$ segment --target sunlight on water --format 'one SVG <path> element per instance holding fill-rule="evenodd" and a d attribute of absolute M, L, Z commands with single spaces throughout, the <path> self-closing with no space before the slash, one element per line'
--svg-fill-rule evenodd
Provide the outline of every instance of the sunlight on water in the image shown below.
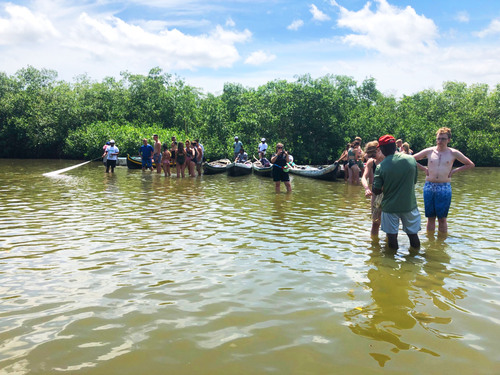
<path fill-rule="evenodd" d="M 500 295 L 498 222 L 500 170 L 481 167 L 454 177 L 449 237 L 441 238 L 421 233 L 422 249 L 418 255 L 409 255 L 407 237 L 400 234 L 400 250 L 395 255 L 385 250 L 385 240 L 370 239 L 369 204 L 360 187 L 292 176 L 293 194 L 275 194 L 272 180 L 255 176 L 231 177 L 220 175 L 178 179 L 118 167 L 114 175 L 106 175 L 101 164 L 94 162 L 55 176 L 45 177 L 41 174 L 72 166 L 78 162 L 0 160 L 0 368 L 2 373 L 173 373 L 178 374 L 291 373 L 417 373 L 500 373 L 500 358 L 497 347 L 500 324 Z M 417 191 L 419 207 L 423 211 L 422 190 L 424 177 L 420 175 Z"/>

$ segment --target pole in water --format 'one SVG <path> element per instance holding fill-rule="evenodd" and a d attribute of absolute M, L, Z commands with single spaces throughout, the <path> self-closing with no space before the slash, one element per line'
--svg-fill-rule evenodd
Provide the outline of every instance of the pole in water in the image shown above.
<path fill-rule="evenodd" d="M 69 167 L 51 172 L 45 173 L 44 172 L 43 176 L 50 177 L 56 176 L 67 171 L 77 168 L 83 165 L 87 164 L 100 158 L 100 157 L 89 161 Z"/>

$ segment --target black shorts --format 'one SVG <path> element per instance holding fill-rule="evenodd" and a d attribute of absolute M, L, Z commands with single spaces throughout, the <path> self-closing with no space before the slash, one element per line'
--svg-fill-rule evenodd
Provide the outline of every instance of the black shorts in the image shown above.
<path fill-rule="evenodd" d="M 273 181 L 280 181 L 285 182 L 290 181 L 289 174 L 290 173 L 284 172 L 284 171 L 281 167 L 275 166 L 274 165 L 272 171 Z"/>
<path fill-rule="evenodd" d="M 107 168 L 111 167 L 112 168 L 116 167 L 116 162 L 118 161 L 114 160 L 108 160 L 110 159 L 106 160 L 106 166 Z"/>

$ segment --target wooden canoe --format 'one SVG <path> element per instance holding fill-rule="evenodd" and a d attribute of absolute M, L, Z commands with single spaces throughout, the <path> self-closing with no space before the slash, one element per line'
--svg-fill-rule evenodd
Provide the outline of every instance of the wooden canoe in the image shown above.
<path fill-rule="evenodd" d="M 248 161 L 244 163 L 232 163 L 228 165 L 227 170 L 229 176 L 238 176 L 247 175 L 252 173 L 252 162 Z"/>
<path fill-rule="evenodd" d="M 332 181 L 336 180 L 339 166 L 339 165 L 336 161 L 334 164 L 328 165 L 313 166 L 307 165 L 296 165 L 290 169 L 290 173 L 306 177 L 325 180 Z"/>
<path fill-rule="evenodd" d="M 228 166 L 232 162 L 228 159 L 222 159 L 211 162 L 206 162 L 203 164 L 204 174 L 208 175 L 222 173 L 226 171 Z"/>
<path fill-rule="evenodd" d="M 131 156 L 127 154 L 126 164 L 129 169 L 142 169 L 142 161 L 141 157 L 137 156 Z M 175 167 L 175 162 L 171 161 L 170 166 L 172 167 L 170 168 Z M 156 165 L 153 161 L 152 165 L 153 169 L 156 169 Z"/>

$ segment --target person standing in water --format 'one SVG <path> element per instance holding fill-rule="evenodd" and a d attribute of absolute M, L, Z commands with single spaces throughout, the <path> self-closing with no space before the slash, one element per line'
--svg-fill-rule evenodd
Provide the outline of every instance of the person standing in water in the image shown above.
<path fill-rule="evenodd" d="M 283 181 L 287 191 L 291 193 L 292 189 L 290 181 L 289 174 L 284 170 L 286 166 L 290 161 L 290 156 L 281 142 L 276 145 L 276 153 L 272 156 L 271 161 L 273 165 L 272 174 L 276 192 L 279 193 L 280 191 L 280 185 Z"/>
<path fill-rule="evenodd" d="M 396 147 L 395 138 L 390 135 L 385 135 L 379 138 L 379 148 L 386 158 L 376 167 L 372 189 L 373 194 L 377 195 L 384 194 L 381 204 L 382 211 L 381 218 L 381 228 L 387 234 L 388 246 L 393 249 L 398 249 L 398 240 L 399 222 L 402 222 L 403 229 L 407 234 L 410 241 L 410 246 L 415 249 L 420 248 L 420 241 L 418 235 L 420 228 L 421 220 L 419 211 L 417 205 L 415 193 L 415 185 L 417 181 L 417 163 L 413 157 L 402 153 L 396 153 Z"/>
<path fill-rule="evenodd" d="M 371 198 L 371 205 L 372 221 L 371 236 L 378 236 L 381 220 L 381 203 L 384 195 L 382 194 L 376 196 L 372 194 L 371 185 L 373 184 L 374 174 L 377 166 L 384 160 L 384 156 L 380 150 L 378 141 L 367 142 L 365 149 L 365 154 L 368 158 L 361 180 L 361 182 L 365 190 L 365 196 Z"/>
<path fill-rule="evenodd" d="M 119 148 L 115 146 L 115 140 L 111 140 L 109 141 L 110 145 L 106 147 L 105 152 L 104 150 L 103 158 L 106 157 L 106 174 L 107 172 L 108 174 L 111 167 L 111 173 L 114 173 L 114 169 L 115 169 L 119 152 Z"/>
<path fill-rule="evenodd" d="M 418 168 L 426 172 L 426 181 L 423 190 L 425 213 L 427 220 L 427 232 L 435 232 L 435 224 L 436 216 L 438 219 L 438 231 L 442 233 L 447 233 L 448 229 L 447 218 L 452 196 L 451 181 L 452 174 L 473 168 L 475 164 L 458 150 L 448 147 L 451 137 L 451 130 L 446 127 L 441 127 L 436 134 L 436 146 L 427 148 L 412 156 L 417 160 L 427 158 L 429 166 L 425 167 L 418 163 Z M 464 165 L 457 168 L 453 169 L 453 164 L 456 159 Z"/>

